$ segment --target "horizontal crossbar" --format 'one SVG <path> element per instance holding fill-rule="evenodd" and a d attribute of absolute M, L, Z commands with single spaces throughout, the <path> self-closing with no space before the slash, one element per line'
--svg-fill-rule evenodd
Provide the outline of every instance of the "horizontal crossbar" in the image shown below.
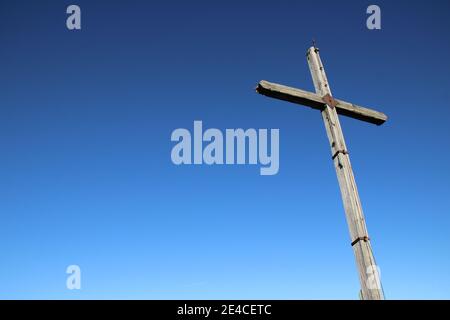
<path fill-rule="evenodd" d="M 256 91 L 261 94 L 266 96 L 310 107 L 314 109 L 323 110 L 326 105 L 322 97 L 314 93 L 266 81 L 262 80 L 257 86 Z M 387 120 L 387 116 L 384 113 L 374 110 L 356 105 L 341 100 L 335 99 L 336 103 L 335 107 L 338 114 L 378 125 L 382 124 Z"/>

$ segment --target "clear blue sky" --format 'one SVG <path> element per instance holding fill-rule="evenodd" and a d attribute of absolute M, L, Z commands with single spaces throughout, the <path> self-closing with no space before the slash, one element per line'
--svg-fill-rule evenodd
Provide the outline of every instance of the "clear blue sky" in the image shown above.
<path fill-rule="evenodd" d="M 261 78 L 313 91 L 305 54 L 313 36 L 317 41 L 335 97 L 381 110 L 390 117 L 386 124 L 379 127 L 353 119 L 341 118 L 387 299 L 450 298 L 450 123 L 450 60 L 450 5 L 448 1 L 375 1 L 382 9 L 382 31 L 368 31 L 366 24 L 368 1 L 102 1 L 0 1 L 0 298 L 41 298 L 258 299 L 358 299 L 359 284 L 342 204 L 323 123 L 318 111 L 263 97 L 253 91 Z M 177 128 L 192 128 L 193 120 L 202 120 L 206 128 L 280 128 L 280 172 L 274 176 L 259 176 L 259 166 L 174 166 L 170 160 L 171 132 Z M 66 30 L 66 7 L 74 2 L 82 9 L 82 31 Z M 78 264 L 82 271 L 82 290 L 66 290 L 66 266 Z"/>

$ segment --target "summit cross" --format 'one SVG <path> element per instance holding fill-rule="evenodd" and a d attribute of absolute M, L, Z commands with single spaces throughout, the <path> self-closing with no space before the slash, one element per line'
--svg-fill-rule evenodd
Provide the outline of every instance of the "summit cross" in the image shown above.
<path fill-rule="evenodd" d="M 355 256 L 361 287 L 360 295 L 363 300 L 384 300 L 384 294 L 382 289 L 379 271 L 375 261 L 356 184 L 351 165 L 349 154 L 339 120 L 338 114 L 378 125 L 382 124 L 387 120 L 387 116 L 381 112 L 336 99 L 332 96 L 330 88 L 319 53 L 319 49 L 314 46 L 307 51 L 307 59 L 316 92 L 314 93 L 266 81 L 260 81 L 256 89 L 258 93 L 270 97 L 291 102 L 316 109 L 321 111 L 331 149 L 331 156 L 335 167 L 345 211 L 346 218 L 351 238 L 351 243 Z"/>

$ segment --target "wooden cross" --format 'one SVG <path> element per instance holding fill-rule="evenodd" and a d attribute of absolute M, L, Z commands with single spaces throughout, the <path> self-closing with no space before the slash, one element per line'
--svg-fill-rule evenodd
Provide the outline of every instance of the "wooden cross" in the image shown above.
<path fill-rule="evenodd" d="M 323 65 L 320 58 L 319 49 L 314 46 L 307 51 L 307 58 L 314 84 L 316 93 L 309 92 L 265 81 L 260 81 L 257 88 L 257 92 L 266 96 L 291 102 L 317 109 L 321 111 L 331 149 L 331 153 L 338 179 L 351 239 L 351 245 L 355 255 L 361 285 L 360 298 L 370 300 L 382 300 L 384 297 L 379 274 L 372 251 L 360 200 L 350 161 L 349 155 L 339 120 L 338 114 L 350 117 L 378 125 L 384 124 L 388 117 L 383 113 L 333 98 Z"/>

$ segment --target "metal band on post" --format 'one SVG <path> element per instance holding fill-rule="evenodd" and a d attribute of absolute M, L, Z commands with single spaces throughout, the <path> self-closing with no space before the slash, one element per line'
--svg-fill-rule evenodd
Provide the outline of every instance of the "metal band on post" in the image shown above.
<path fill-rule="evenodd" d="M 347 150 L 337 150 L 333 156 L 332 155 L 332 160 L 334 160 L 340 152 L 342 154 L 346 155 L 344 154 L 349 154 Z"/>
<path fill-rule="evenodd" d="M 363 241 L 366 242 L 370 240 L 371 239 L 367 236 L 362 236 L 364 237 L 359 237 L 354 240 L 351 244 L 351 246 L 353 246 L 359 242 L 359 241 Z"/>

